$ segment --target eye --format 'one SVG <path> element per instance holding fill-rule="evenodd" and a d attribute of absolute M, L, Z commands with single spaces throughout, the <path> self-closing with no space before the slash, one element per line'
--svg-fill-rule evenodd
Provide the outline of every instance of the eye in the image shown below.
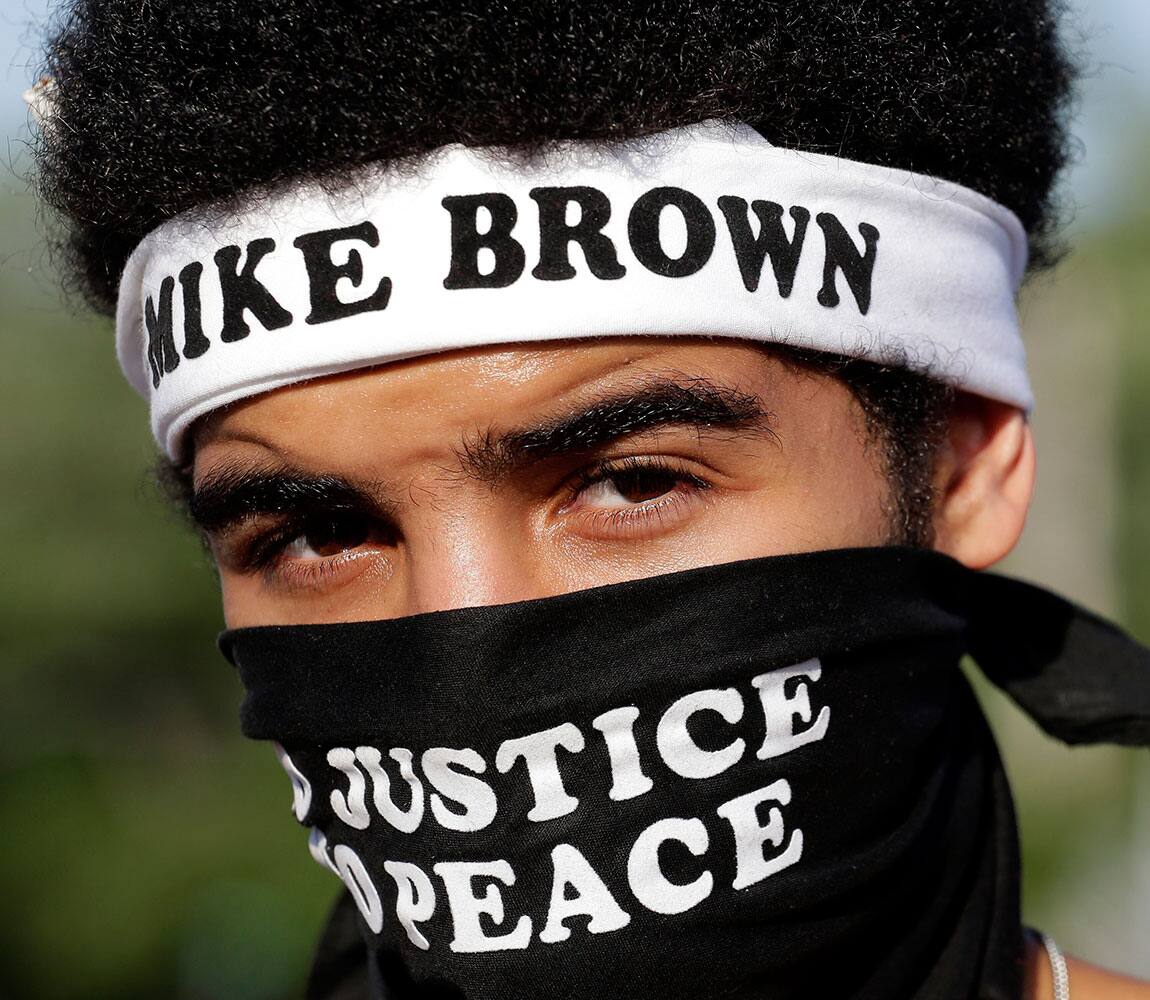
<path fill-rule="evenodd" d="M 342 555 L 361 547 L 372 538 L 373 528 L 369 518 L 361 514 L 350 512 L 346 513 L 329 513 L 311 516 L 304 520 L 298 532 L 284 543 L 281 552 L 284 558 L 308 561 Z"/>
<path fill-rule="evenodd" d="M 672 492 L 686 478 L 682 473 L 668 467 L 650 463 L 645 463 L 602 470 L 601 477 L 586 484 L 579 494 L 580 503 L 585 506 L 599 508 L 615 508 L 630 505 L 649 503 Z"/>
<path fill-rule="evenodd" d="M 578 473 L 562 511 L 572 517 L 579 532 L 588 536 L 645 538 L 668 532 L 689 519 L 711 487 L 711 483 L 673 460 L 663 457 L 628 457 L 601 461 Z"/>
<path fill-rule="evenodd" d="M 371 566 L 390 566 L 391 550 L 398 542 L 397 531 L 368 514 L 339 510 L 310 513 L 294 519 L 253 540 L 239 560 L 231 563 L 243 572 L 259 572 L 269 587 L 290 591 L 305 589 L 326 589 L 348 582 Z"/>

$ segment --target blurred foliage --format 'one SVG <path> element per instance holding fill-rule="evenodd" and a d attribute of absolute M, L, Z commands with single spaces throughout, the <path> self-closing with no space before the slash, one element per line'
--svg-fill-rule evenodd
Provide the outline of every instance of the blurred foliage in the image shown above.
<path fill-rule="evenodd" d="M 211 643 L 221 624 L 215 581 L 199 544 L 158 501 L 147 474 L 153 454 L 142 403 L 126 388 L 115 364 L 109 323 L 63 309 L 34 224 L 29 197 L 0 197 L 0 465 L 0 551 L 5 552 L 0 580 L 0 825 L 7 833 L 0 857 L 0 910 L 5 930 L 0 946 L 0 996 L 11 998 L 187 998 L 197 1000 L 266 1000 L 297 995 L 318 927 L 337 885 L 308 856 L 305 833 L 290 816 L 290 788 L 268 747 L 238 736 L 239 683 Z"/>
<path fill-rule="evenodd" d="M 199 545 L 158 499 L 147 475 L 153 456 L 143 405 L 124 384 L 114 362 L 110 323 L 62 308 L 26 195 L 0 196 L 0 467 L 4 470 L 0 498 L 0 819 L 7 838 L 0 860 L 0 997 L 18 1000 L 173 998 L 177 1000 L 276 1000 L 298 995 L 318 928 L 337 886 L 307 855 L 305 834 L 289 816 L 290 790 L 268 747 L 240 739 L 236 715 L 241 687 L 210 641 L 221 625 L 215 581 Z M 1132 214 L 1122 225 L 1083 246 L 1083 294 L 1092 294 L 1091 268 L 1102 269 L 1122 301 L 1119 563 L 1126 624 L 1150 639 L 1150 339 L 1150 219 Z M 1025 844 L 1028 919 L 1045 927 L 1089 844 L 1120 845 L 1129 836 L 1134 757 L 1066 756 L 1053 768 L 1040 737 L 1037 750 L 1005 750 L 1018 797 Z M 1010 712 L 980 685 L 998 723 L 1010 729 Z"/>
<path fill-rule="evenodd" d="M 1144 643 L 1150 640 L 1150 435 L 1150 204 L 1131 196 L 1107 227 L 1075 237 L 1073 251 L 1053 278 L 1078 306 L 1065 322 L 1082 324 L 1070 332 L 1082 351 L 1098 350 L 1101 328 L 1112 324 L 1115 342 L 1106 349 L 1115 355 L 1112 455 L 1077 470 L 1083 486 L 1109 464 L 1115 477 L 1113 511 L 1095 510 L 1094 517 L 1114 516 L 1112 561 L 1116 582 L 1116 619 Z M 1122 878 L 1122 863 L 1140 865 L 1142 908 L 1129 916 L 1140 921 L 1125 946 L 1141 958 L 1127 961 L 1128 969 L 1150 977 L 1150 864 L 1150 814 L 1150 762 L 1144 752 L 1115 749 L 1066 748 L 1032 733 L 1020 753 L 1019 738 L 1004 740 L 1016 792 L 1025 847 L 1024 884 L 1029 911 L 1040 915 L 1071 907 L 1065 902 L 1079 869 L 1077 892 L 1083 892 L 1083 866 L 1100 882 Z M 1131 128 L 1124 191 L 1145 191 L 1150 181 L 1150 142 L 1142 128 Z M 1077 898 L 1078 923 L 1068 913 L 1047 922 L 1072 934 L 1090 919 L 1105 921 L 1105 893 L 1099 884 L 1092 900 Z M 1072 372 L 1064 396 L 1046 402 L 1075 410 L 1092 404 L 1073 383 Z M 1107 951 L 1102 930 L 1095 928 L 1088 956 Z M 1120 864 L 1111 864 L 1112 845 L 1129 844 Z M 1004 721 L 1011 711 L 996 703 L 997 721 Z M 1026 758 L 1011 768 L 1011 751 Z"/>
<path fill-rule="evenodd" d="M 1150 639 L 1150 204 L 1139 198 L 1121 223 L 1088 248 L 1103 264 L 1115 283 L 1121 323 L 1121 347 L 1118 468 L 1121 479 L 1119 518 L 1118 568 L 1122 586 L 1124 621 L 1139 635 Z M 1131 190 L 1142 192 L 1150 188 L 1150 144 L 1131 162 L 1141 167 L 1140 175 L 1132 180 Z"/>

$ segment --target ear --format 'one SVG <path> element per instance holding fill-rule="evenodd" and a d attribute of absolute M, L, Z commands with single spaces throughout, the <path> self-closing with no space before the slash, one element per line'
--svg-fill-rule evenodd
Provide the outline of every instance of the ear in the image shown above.
<path fill-rule="evenodd" d="M 935 471 L 934 548 L 977 570 L 998 562 L 1012 550 L 1021 534 L 1033 492 L 1035 477 L 1035 448 L 1032 432 L 1024 413 L 1016 407 L 962 392 L 956 397 Z"/>

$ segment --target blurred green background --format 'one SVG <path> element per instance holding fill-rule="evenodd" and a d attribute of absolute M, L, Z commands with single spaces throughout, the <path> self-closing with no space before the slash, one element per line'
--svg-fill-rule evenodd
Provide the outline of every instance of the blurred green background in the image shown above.
<path fill-rule="evenodd" d="M 273 1000 L 298 996 L 320 921 L 338 886 L 309 858 L 303 832 L 289 815 L 289 785 L 267 747 L 238 737 L 239 685 L 212 645 L 221 623 L 214 577 L 197 544 L 157 498 L 147 476 L 153 455 L 143 407 L 122 382 L 114 362 L 109 325 L 64 302 L 56 288 L 27 184 L 26 125 L 18 93 L 33 78 L 43 2 L 1 0 L 0 125 L 8 136 L 6 169 L 0 179 L 0 883 L 0 999 L 170 998 L 174 1000 Z M 1144 193 L 1150 189 L 1150 7 L 1141 0 L 1082 0 L 1071 42 L 1087 45 L 1092 68 L 1076 130 L 1082 146 L 1069 190 L 1075 251 L 1052 276 L 1040 278 L 1026 291 L 1024 310 L 1039 405 L 1036 418 L 1041 470 L 1036 504 L 1022 544 L 1008 567 L 1116 617 L 1144 640 L 1150 640 L 1150 213 Z M 1084 957 L 1150 978 L 1150 754 L 1112 749 L 1065 749 L 1044 738 L 996 693 L 979 685 L 996 723 L 1021 810 L 1027 919 Z"/>

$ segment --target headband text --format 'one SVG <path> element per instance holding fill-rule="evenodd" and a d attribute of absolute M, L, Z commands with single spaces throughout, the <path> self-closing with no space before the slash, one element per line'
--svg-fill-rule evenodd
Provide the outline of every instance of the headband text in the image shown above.
<path fill-rule="evenodd" d="M 201 291 L 205 270 L 213 268 L 222 306 L 222 324 L 215 334 L 220 343 L 240 342 L 250 334 L 249 316 L 270 332 L 292 325 L 293 315 L 255 274 L 260 262 L 279 249 L 274 237 L 259 237 L 242 246 L 229 244 L 216 250 L 210 264 L 196 259 L 160 281 L 157 295 L 147 294 L 142 308 L 153 388 L 182 362 L 203 356 L 214 343 L 203 329 Z M 450 216 L 450 254 L 442 284 L 446 290 L 498 289 L 520 281 L 527 266 L 525 247 L 514 235 L 520 212 L 515 200 L 504 192 L 444 196 L 441 203 Z M 619 259 L 616 243 L 604 230 L 613 215 L 607 194 L 591 186 L 533 187 L 528 194 L 537 205 L 539 253 L 530 275 L 540 281 L 569 281 L 578 273 L 571 259 L 571 244 L 579 245 L 588 273 L 602 281 L 622 280 L 628 271 Z M 364 289 L 364 251 L 380 247 L 380 231 L 368 220 L 348 226 L 305 233 L 293 239 L 307 283 L 310 307 L 304 322 L 312 326 L 387 308 L 394 290 L 389 276 Z M 681 187 L 663 186 L 644 191 L 632 204 L 626 220 L 626 240 L 634 259 L 647 271 L 666 278 L 684 278 L 699 272 L 714 256 L 717 239 L 716 215 L 700 197 Z M 757 292 L 768 257 L 779 297 L 789 299 L 811 226 L 812 211 L 802 206 L 724 195 L 716 200 L 744 289 Z M 831 310 L 841 303 L 837 276 L 842 273 L 860 315 L 868 313 L 880 234 L 877 227 L 863 221 L 856 227 L 862 246 L 835 213 L 818 211 L 813 218 L 823 240 L 822 284 L 814 298 L 819 306 Z M 662 222 L 668 215 L 680 224 L 682 249 L 670 250 Z M 179 282 L 183 322 L 183 350 L 176 346 L 173 299 Z M 339 297 L 339 282 L 362 293 L 354 299 Z M 332 258 L 336 244 L 350 244 L 341 262 Z M 578 220 L 568 221 L 572 206 L 578 209 Z"/>

